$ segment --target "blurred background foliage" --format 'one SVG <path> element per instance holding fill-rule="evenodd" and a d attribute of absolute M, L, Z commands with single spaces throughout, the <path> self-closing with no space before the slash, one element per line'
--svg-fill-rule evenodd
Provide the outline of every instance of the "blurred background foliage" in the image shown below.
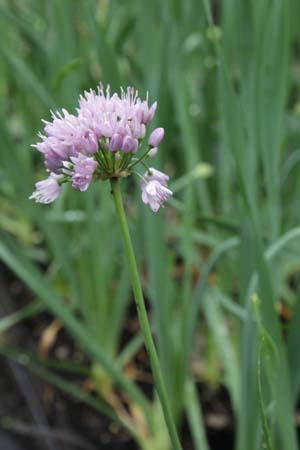
<path fill-rule="evenodd" d="M 84 393 L 64 375 L 62 364 L 52 369 L 48 360 L 9 347 L 2 333 L 0 351 L 24 364 L 50 382 L 123 424 L 143 449 L 167 450 L 169 445 L 156 398 L 149 400 L 136 381 L 133 360 L 142 343 L 138 330 L 125 341 L 124 335 L 128 322 L 131 293 L 108 184 L 94 184 L 85 194 L 66 188 L 62 197 L 52 206 L 40 206 L 28 200 L 36 181 L 45 177 L 40 155 L 29 146 L 37 141 L 37 133 L 42 127 L 41 118 L 50 119 L 50 109 L 76 109 L 79 94 L 85 89 L 95 88 L 100 80 L 116 91 L 120 86 L 132 85 L 159 105 L 154 125 L 165 127 L 166 136 L 154 165 L 167 171 L 171 177 L 174 196 L 164 211 L 154 215 L 141 203 L 139 191 L 131 180 L 125 183 L 127 209 L 164 374 L 178 427 L 187 419 L 195 450 L 209 450 L 196 386 L 199 382 L 225 387 L 229 394 L 234 416 L 236 450 L 298 449 L 294 413 L 298 399 L 300 378 L 299 337 L 299 310 L 300 230 L 299 226 L 300 89 L 300 5 L 298 0 L 225 1 L 139 0 L 0 0 L 0 235 L 0 258 L 33 292 L 33 302 L 0 321 L 1 333 L 20 320 L 48 309 L 60 320 L 89 359 L 82 372 L 93 381 L 98 397 Z M 68 371 L 76 371 L 78 361 L 68 361 Z"/>

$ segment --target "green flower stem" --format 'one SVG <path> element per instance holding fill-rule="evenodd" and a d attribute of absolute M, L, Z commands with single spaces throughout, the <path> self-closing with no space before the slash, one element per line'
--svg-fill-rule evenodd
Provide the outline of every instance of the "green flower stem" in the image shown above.
<path fill-rule="evenodd" d="M 111 178 L 111 186 L 117 215 L 120 225 L 125 251 L 127 257 L 136 306 L 140 324 L 150 361 L 156 387 L 161 404 L 173 449 L 174 450 L 182 450 L 168 400 L 166 391 L 155 346 L 153 339 L 145 305 L 142 289 L 137 267 L 135 256 L 127 222 L 120 189 L 120 181 L 116 178 Z"/>
<path fill-rule="evenodd" d="M 134 161 L 133 164 L 130 165 L 128 169 L 130 170 L 139 163 L 143 161 L 143 159 L 147 157 L 148 154 L 152 148 L 153 147 L 149 146 L 148 147 L 145 153 L 139 158 Z"/>

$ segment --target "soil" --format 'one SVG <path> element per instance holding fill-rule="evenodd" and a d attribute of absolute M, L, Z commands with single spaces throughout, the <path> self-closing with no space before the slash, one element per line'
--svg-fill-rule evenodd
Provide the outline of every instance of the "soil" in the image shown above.
<path fill-rule="evenodd" d="M 82 403 L 73 399 L 37 377 L 16 363 L 0 355 L 0 368 L 1 372 L 0 383 L 0 450 L 139 450 L 131 438 L 124 430 L 104 416 Z M 208 438 L 211 450 L 232 450 L 234 446 L 234 438 L 233 417 L 228 394 L 223 386 L 215 390 L 206 384 L 200 382 L 197 386 L 201 400 Z M 0 267 L 0 316 L 8 314 L 27 304 L 33 298 L 25 286 L 4 266 Z M 48 313 L 41 313 L 33 319 L 27 320 L 12 329 L 6 336 L 18 348 L 34 352 L 38 350 L 37 342 L 45 329 L 56 320 Z M 49 352 L 50 357 L 61 356 L 70 359 L 76 350 L 72 342 L 63 329 L 58 329 L 54 345 Z M 148 396 L 151 391 L 151 376 L 143 348 L 136 363 L 141 370 L 148 375 L 147 382 L 139 383 Z M 181 430 L 181 439 L 185 450 L 194 450 L 187 424 L 184 419 Z M 129 310 L 128 327 L 124 334 L 125 341 L 135 328 L 134 308 Z"/>

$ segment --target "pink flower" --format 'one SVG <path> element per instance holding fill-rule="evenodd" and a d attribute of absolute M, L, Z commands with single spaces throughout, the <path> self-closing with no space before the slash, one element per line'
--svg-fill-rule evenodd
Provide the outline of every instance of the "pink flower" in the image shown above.
<path fill-rule="evenodd" d="M 157 102 L 153 103 L 153 104 L 149 109 L 148 104 L 148 93 L 147 96 L 146 101 L 142 101 L 139 99 L 137 99 L 137 114 L 142 124 L 148 125 L 152 120 L 154 116 L 157 106 Z"/>
<path fill-rule="evenodd" d="M 91 90 L 80 97 L 79 107 L 75 116 L 63 108 L 62 112 L 51 113 L 53 121 L 43 121 L 45 125 L 44 130 L 45 134 L 39 134 L 41 141 L 34 145 L 44 155 L 46 168 L 52 172 L 61 173 L 63 166 L 63 161 L 67 161 L 72 156 L 76 156 L 80 153 L 86 154 L 98 152 L 100 139 L 109 139 L 108 148 L 113 151 L 136 152 L 139 140 L 144 138 L 146 131 L 146 125 L 153 119 L 156 108 L 156 102 L 149 108 L 147 99 L 143 101 L 138 97 L 138 93 L 132 87 L 128 87 L 126 91 L 121 90 L 121 95 L 116 94 L 110 95 L 109 85 L 104 93 L 103 85 L 100 84 L 97 92 Z"/>
<path fill-rule="evenodd" d="M 78 110 L 78 116 L 80 121 L 84 122 L 91 132 L 97 136 L 97 139 L 106 138 L 110 139 L 110 144 L 109 148 L 114 151 L 118 150 L 122 150 L 126 152 L 135 152 L 137 148 L 136 140 L 141 139 L 145 136 L 146 129 L 145 124 L 150 122 L 154 116 L 156 104 L 152 105 L 150 109 L 148 106 L 148 99 L 142 102 L 138 97 L 138 93 L 132 87 L 128 87 L 126 91 L 121 90 L 121 95 L 116 94 L 110 95 L 110 89 L 108 85 L 105 93 L 101 83 L 96 94 L 93 90 L 86 92 L 80 98 L 80 102 Z M 122 136 L 125 147 L 116 148 L 120 141 L 116 141 L 116 136 Z M 132 143 L 131 144 L 128 151 L 128 142 Z"/>
<path fill-rule="evenodd" d="M 167 188 L 167 182 L 170 178 L 165 174 L 155 169 L 152 168 L 144 174 L 143 179 L 141 183 L 142 196 L 142 200 L 145 204 L 149 204 L 149 205 L 153 212 L 157 212 L 160 207 L 162 207 L 166 200 L 173 194 L 171 190 Z"/>
<path fill-rule="evenodd" d="M 62 179 L 62 176 L 51 173 L 49 177 L 46 179 L 36 183 L 36 189 L 33 193 L 28 199 L 33 199 L 37 202 L 47 204 L 53 202 L 60 195 L 61 191 L 61 187 L 59 183 Z"/>
<path fill-rule="evenodd" d="M 123 151 L 127 153 L 130 152 L 136 152 L 138 147 L 138 141 L 130 136 L 126 136 L 123 141 L 122 143 L 122 147 Z"/>
<path fill-rule="evenodd" d="M 154 147 L 158 147 L 162 140 L 164 136 L 164 129 L 162 128 L 157 128 L 153 130 L 149 138 L 148 142 L 150 146 Z"/>
<path fill-rule="evenodd" d="M 123 141 L 123 137 L 121 134 L 117 133 L 116 133 L 114 134 L 113 134 L 112 138 L 111 138 L 109 146 L 110 150 L 115 151 L 117 151 L 121 149 Z"/>
<path fill-rule="evenodd" d="M 142 186 L 142 199 L 144 203 L 149 205 L 153 212 L 157 212 L 160 207 L 163 207 L 164 202 L 172 195 L 172 191 L 155 180 L 152 180 Z"/>
<path fill-rule="evenodd" d="M 147 182 L 152 180 L 156 180 L 157 181 L 164 186 L 167 186 L 167 184 L 169 180 L 169 176 L 163 172 L 160 171 L 154 168 L 149 168 L 149 170 L 148 171 L 144 173 L 143 177 Z"/>
<path fill-rule="evenodd" d="M 97 139 L 96 135 L 90 132 L 86 132 L 82 138 L 82 149 L 86 150 L 87 153 L 96 153 L 99 147 L 98 139 Z"/>
<path fill-rule="evenodd" d="M 71 162 L 64 161 L 64 173 L 67 175 L 71 175 L 72 179 L 72 186 L 76 189 L 82 191 L 86 191 L 90 184 L 92 180 L 94 172 L 99 164 L 91 157 L 88 157 L 80 153 L 77 157 L 70 157 Z"/>
<path fill-rule="evenodd" d="M 97 90 L 86 91 L 80 96 L 78 107 L 73 115 L 63 108 L 61 112 L 51 112 L 51 121 L 44 121 L 44 132 L 39 134 L 40 141 L 33 146 L 43 154 L 46 168 L 50 173 L 50 178 L 36 184 L 36 190 L 30 198 L 47 204 L 57 198 L 61 191 L 61 185 L 66 182 L 71 182 L 74 189 L 85 191 L 89 186 L 93 179 L 103 180 L 121 177 L 126 177 L 134 173 L 133 168 L 149 156 L 154 156 L 164 135 L 164 128 L 156 128 L 151 134 L 148 141 L 152 148 L 142 156 L 134 156 L 142 146 L 142 142 L 146 135 L 147 127 L 154 117 L 157 106 L 156 102 L 149 106 L 148 96 L 143 100 L 138 97 L 138 93 L 133 87 L 129 87 L 125 90 L 121 89 L 120 94 L 115 93 L 111 94 L 109 85 L 105 90 L 100 82 Z M 151 168 L 144 176 L 142 188 L 144 201 L 148 202 L 153 209 L 157 210 L 171 193 L 167 187 L 168 175 Z"/>

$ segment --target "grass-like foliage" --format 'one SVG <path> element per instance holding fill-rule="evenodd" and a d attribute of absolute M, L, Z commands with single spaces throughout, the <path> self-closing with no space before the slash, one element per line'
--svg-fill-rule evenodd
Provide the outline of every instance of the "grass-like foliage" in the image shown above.
<path fill-rule="evenodd" d="M 52 206 L 39 205 L 28 200 L 36 181 L 44 177 L 38 153 L 30 147 L 42 126 L 40 118 L 50 119 L 49 109 L 65 108 L 74 111 L 79 93 L 102 82 L 110 84 L 113 92 L 121 86 L 134 85 L 144 95 L 148 89 L 151 101 L 158 100 L 155 124 L 165 127 L 165 137 L 157 157 L 161 167 L 169 173 L 174 194 L 164 210 L 154 214 L 137 199 L 139 194 L 133 181 L 124 182 L 126 210 L 161 366 L 172 414 L 180 435 L 181 426 L 186 418 L 195 450 L 210 450 L 206 434 L 201 397 L 197 391 L 198 381 L 213 386 L 223 385 L 229 394 L 234 414 L 235 450 L 299 450 L 295 418 L 300 386 L 300 294 L 299 286 L 300 256 L 299 196 L 300 188 L 300 58 L 299 0 L 228 0 L 224 1 L 194 0 L 109 0 L 0 0 L 0 258 L 33 293 L 35 301 L 0 321 L 0 351 L 25 366 L 55 386 L 121 424 L 143 450 L 171 450 L 171 446 L 157 395 L 147 396 L 134 376 L 134 357 L 141 349 L 143 341 L 139 330 L 123 343 L 132 295 L 128 269 L 116 220 L 109 182 L 94 183 L 86 193 L 76 192 L 69 186 Z M 59 362 L 28 353 L 23 347 L 12 348 L 4 332 L 21 321 L 37 315 L 47 309 L 62 323 L 88 362 L 84 366 L 77 361 Z M 93 393 L 85 391 L 69 379 L 70 372 L 92 381 Z"/>

